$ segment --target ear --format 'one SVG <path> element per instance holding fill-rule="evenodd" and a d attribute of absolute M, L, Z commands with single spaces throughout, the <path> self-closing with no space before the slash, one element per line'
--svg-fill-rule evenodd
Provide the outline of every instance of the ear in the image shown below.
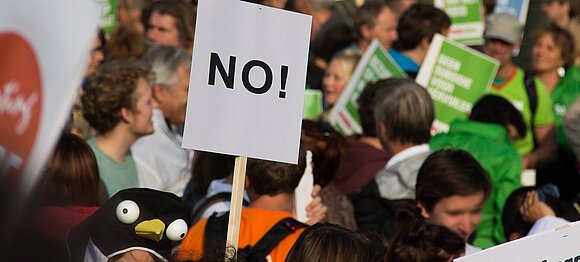
<path fill-rule="evenodd" d="M 421 211 L 421 215 L 422 215 L 424 219 L 429 219 L 430 216 L 429 213 L 421 203 L 417 203 L 417 205 Z"/>
<path fill-rule="evenodd" d="M 120 112 L 121 120 L 122 121 L 126 123 L 131 123 L 132 121 L 132 113 L 130 109 L 123 107 L 122 107 Z"/>
<path fill-rule="evenodd" d="M 521 38 L 517 40 L 514 44 L 514 48 L 517 49 L 521 47 L 523 39 Z"/>
<path fill-rule="evenodd" d="M 423 37 L 420 42 L 419 45 L 421 49 L 426 51 L 427 49 L 428 51 L 431 42 L 431 41 L 432 40 L 427 37 Z"/>
<path fill-rule="evenodd" d="M 514 141 L 518 139 L 519 137 L 518 132 L 515 126 L 511 124 L 507 124 L 506 127 L 510 141 Z"/>
<path fill-rule="evenodd" d="M 371 30 L 365 25 L 361 25 L 359 29 L 362 36 L 364 40 L 372 41 L 372 37 Z"/>
<path fill-rule="evenodd" d="M 153 87 L 153 96 L 156 101 L 163 101 L 166 97 L 168 92 L 166 88 L 160 85 L 156 84 Z"/>
<path fill-rule="evenodd" d="M 384 123 L 381 122 L 379 125 L 379 137 L 381 141 L 385 141 L 385 143 L 388 139 L 388 134 L 387 129 L 384 124 Z"/>

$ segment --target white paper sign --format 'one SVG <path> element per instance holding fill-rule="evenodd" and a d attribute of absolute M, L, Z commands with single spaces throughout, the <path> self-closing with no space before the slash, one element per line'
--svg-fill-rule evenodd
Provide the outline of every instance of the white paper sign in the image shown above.
<path fill-rule="evenodd" d="M 183 143 L 184 148 L 222 153 L 297 164 L 300 135 L 311 20 L 310 16 L 240 1 L 228 1 L 200 0 L 199 4 L 191 72 L 190 87 Z"/>
<path fill-rule="evenodd" d="M 576 222 L 567 225 L 561 226 L 552 231 L 538 234 L 530 236 L 513 241 L 461 258 L 453 260 L 457 262 L 490 262 L 488 261 L 500 262 L 504 261 L 508 262 L 549 262 L 568 261 L 573 262 L 580 261 L 580 222 Z"/>
<path fill-rule="evenodd" d="M 91 0 L 21 0 L 17 1 L 1 1 L 0 6 L 0 172 L 3 180 L 16 181 L 25 193 L 32 188 L 67 119 L 89 57 L 91 44 L 96 35 L 99 7 Z"/>

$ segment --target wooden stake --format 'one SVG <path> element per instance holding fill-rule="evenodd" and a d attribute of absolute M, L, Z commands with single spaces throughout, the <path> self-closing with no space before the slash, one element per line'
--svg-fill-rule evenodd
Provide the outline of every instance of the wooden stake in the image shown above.
<path fill-rule="evenodd" d="M 226 258 L 231 257 L 235 255 L 237 257 L 238 244 L 239 236 L 241 213 L 243 200 L 245 179 L 246 171 L 247 157 L 240 156 L 236 158 L 233 179 L 231 202 L 226 243 Z"/>

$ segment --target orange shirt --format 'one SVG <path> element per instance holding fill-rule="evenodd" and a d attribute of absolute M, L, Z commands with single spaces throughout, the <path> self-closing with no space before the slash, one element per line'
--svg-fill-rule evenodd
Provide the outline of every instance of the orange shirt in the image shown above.
<path fill-rule="evenodd" d="M 284 211 L 272 211 L 254 208 L 243 208 L 241 214 L 240 231 L 239 236 L 238 247 L 243 248 L 249 245 L 253 246 L 280 220 L 288 217 L 292 217 L 292 214 Z M 207 219 L 202 219 L 191 229 L 183 240 L 177 257 L 181 260 L 189 259 L 190 260 L 198 260 L 202 258 L 203 254 L 203 241 L 205 228 L 207 223 Z M 305 229 L 301 228 L 292 233 L 282 240 L 270 253 L 273 262 L 281 262 L 285 261 L 287 255 L 297 239 Z"/>

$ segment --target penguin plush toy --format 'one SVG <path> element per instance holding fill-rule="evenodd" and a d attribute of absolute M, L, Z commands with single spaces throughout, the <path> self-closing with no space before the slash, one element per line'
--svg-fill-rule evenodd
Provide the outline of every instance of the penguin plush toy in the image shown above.
<path fill-rule="evenodd" d="M 190 209 L 184 201 L 172 193 L 143 188 L 132 188 L 123 190 L 117 193 L 92 215 L 72 230 L 67 239 L 67 244 L 71 261 L 105 261 L 119 255 L 135 250 L 146 251 L 153 255 L 157 260 L 167 261 L 171 255 L 171 251 L 173 242 L 182 240 L 187 235 Z"/>

